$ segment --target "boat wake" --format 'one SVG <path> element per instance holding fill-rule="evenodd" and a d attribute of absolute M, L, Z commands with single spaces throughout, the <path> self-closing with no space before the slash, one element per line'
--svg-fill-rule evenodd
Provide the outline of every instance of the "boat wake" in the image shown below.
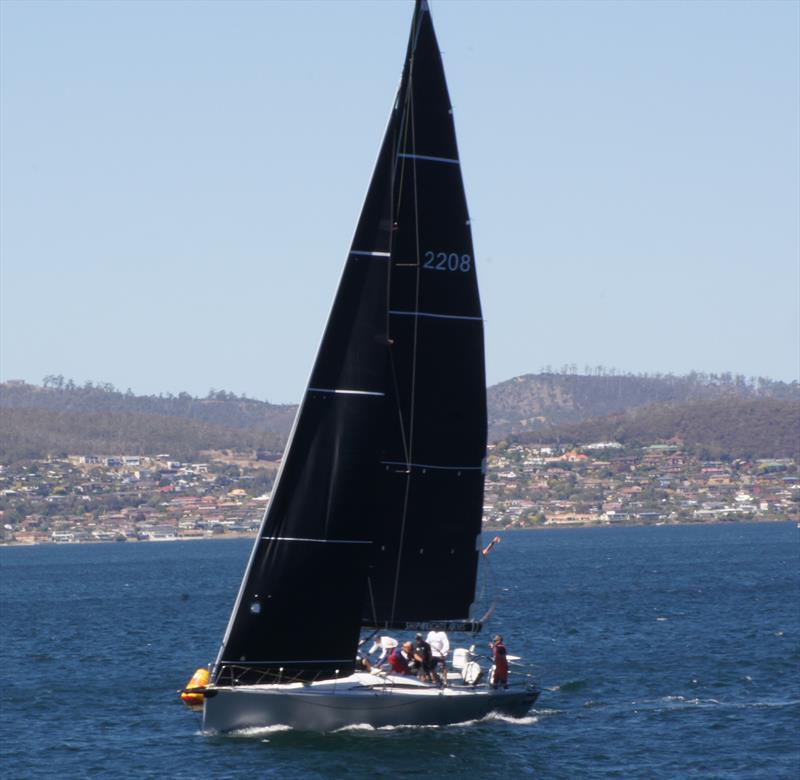
<path fill-rule="evenodd" d="M 548 691 L 555 692 L 569 693 L 581 690 L 588 686 L 588 681 L 583 679 L 575 680 L 568 681 L 560 685 L 556 685 L 551 688 L 547 688 Z"/>
<path fill-rule="evenodd" d="M 679 695 L 673 696 L 666 696 L 659 700 L 655 705 L 666 703 L 669 708 L 680 708 L 686 706 L 717 706 L 721 704 L 720 701 L 712 698 L 706 699 L 702 699 L 698 697 L 693 697 L 689 698 Z M 644 704 L 650 704 L 646 702 Z"/>
<path fill-rule="evenodd" d="M 542 710 L 517 718 L 498 713 L 490 713 L 479 719 L 474 719 L 446 725 L 432 724 L 401 724 L 381 726 L 377 727 L 367 723 L 351 724 L 332 730 L 330 734 L 359 733 L 381 733 L 397 731 L 411 731 L 434 730 L 460 728 L 476 726 L 484 723 L 497 721 L 518 726 L 528 726 L 536 724 L 545 715 L 556 714 L 557 710 Z M 270 736 L 288 732 L 305 733 L 304 731 L 285 724 L 275 724 L 270 726 L 246 728 L 232 731 L 218 736 L 242 739 L 260 739 L 268 742 Z"/>
<path fill-rule="evenodd" d="M 539 712 L 535 715 L 531 714 L 516 718 L 498 713 L 491 713 L 479 721 L 474 721 L 478 723 L 489 721 L 500 721 L 514 725 L 532 725 L 540 721 Z"/>
<path fill-rule="evenodd" d="M 403 724 L 379 726 L 378 727 L 365 723 L 361 724 L 351 724 L 335 730 L 330 733 L 361 732 L 383 732 L 413 730 L 434 730 L 442 728 L 439 724 Z"/>
<path fill-rule="evenodd" d="M 258 738 L 264 738 L 278 733 L 294 731 L 293 727 L 285 724 L 276 724 L 268 726 L 253 727 L 231 731 L 225 734 L 226 737 L 251 739 Z"/>
<path fill-rule="evenodd" d="M 351 731 L 368 731 L 383 732 L 403 730 L 430 730 L 460 728 L 473 726 L 488 722 L 497 721 L 517 725 L 531 725 L 538 722 L 542 713 L 530 714 L 517 718 L 502 714 L 492 712 L 479 719 L 473 719 L 450 724 L 439 725 L 435 724 L 400 724 L 375 727 L 368 724 L 351 724 L 335 730 L 332 734 Z M 547 713 L 551 711 L 543 711 Z"/>
<path fill-rule="evenodd" d="M 686 697 L 679 695 L 668 695 L 656 700 L 646 700 L 639 702 L 631 702 L 636 711 L 666 711 L 696 708 L 716 708 L 724 710 L 731 710 L 762 708 L 777 708 L 794 707 L 800 704 L 800 700 L 794 699 L 779 699 L 727 702 L 712 698 Z"/>
<path fill-rule="evenodd" d="M 516 718 L 498 713 L 489 713 L 485 717 L 445 725 L 431 724 L 400 724 L 375 727 L 369 724 L 351 724 L 335 730 L 330 733 L 359 732 L 379 732 L 448 729 L 470 727 L 493 721 L 499 721 L 514 725 L 533 725 L 540 720 L 539 714 L 535 715 L 527 715 L 520 718 Z"/>

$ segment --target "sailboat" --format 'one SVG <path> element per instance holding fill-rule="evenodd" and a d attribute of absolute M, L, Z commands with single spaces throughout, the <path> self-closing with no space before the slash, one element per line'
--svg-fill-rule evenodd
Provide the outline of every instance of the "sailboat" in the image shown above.
<path fill-rule="evenodd" d="M 223 640 L 207 682 L 183 691 L 202 703 L 204 732 L 215 733 L 279 724 L 323 732 L 351 725 L 447 724 L 480 718 L 492 712 L 524 716 L 539 692 L 529 680 L 499 688 L 450 672 L 442 685 L 385 670 L 366 671 L 356 660 L 365 635 L 436 630 L 476 634 L 481 622 L 470 616 L 479 562 L 487 429 L 483 326 L 470 226 L 450 102 L 428 2 L 416 0 L 402 77 L 328 322 L 287 446 L 272 497 L 259 530 Z"/>

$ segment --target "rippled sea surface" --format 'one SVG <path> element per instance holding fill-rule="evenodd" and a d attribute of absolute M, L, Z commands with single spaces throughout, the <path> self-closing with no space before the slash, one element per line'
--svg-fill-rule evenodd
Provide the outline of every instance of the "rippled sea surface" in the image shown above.
<path fill-rule="evenodd" d="M 251 544 L 249 540 L 0 548 L 0 635 L 4 664 L 0 700 L 0 775 L 11 778 L 89 777 L 182 778 L 293 778 L 437 776 L 499 778 L 800 778 L 800 530 L 792 523 L 781 524 L 582 529 L 507 533 L 489 558 L 500 605 L 486 630 L 503 632 L 510 653 L 533 660 L 543 693 L 535 708 L 523 720 L 497 719 L 440 728 L 351 729 L 329 734 L 312 734 L 277 728 L 237 737 L 203 737 L 196 717 L 184 708 L 175 693 L 199 666 L 211 661 L 220 642 Z"/>

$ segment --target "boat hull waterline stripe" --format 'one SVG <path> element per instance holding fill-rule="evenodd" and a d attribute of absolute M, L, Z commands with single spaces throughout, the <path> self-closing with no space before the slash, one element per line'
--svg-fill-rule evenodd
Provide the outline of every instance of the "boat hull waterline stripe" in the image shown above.
<path fill-rule="evenodd" d="M 357 540 L 335 539 L 321 539 L 294 537 L 261 536 L 261 541 L 282 541 L 301 542 L 324 543 L 353 544 L 372 544 L 372 540 Z"/>
<path fill-rule="evenodd" d="M 398 461 L 379 461 L 383 465 L 387 465 L 402 466 L 408 468 L 419 468 L 439 470 L 453 470 L 457 471 L 468 470 L 482 471 L 483 469 L 482 465 L 474 466 L 450 466 L 414 463 L 409 463 Z"/>
<path fill-rule="evenodd" d="M 308 392 L 341 394 L 344 395 L 358 395 L 382 397 L 386 394 L 383 392 L 348 389 L 324 388 L 308 387 Z"/>
<path fill-rule="evenodd" d="M 459 165 L 460 163 L 459 159 L 445 158 L 436 156 L 422 155 L 410 153 L 398 153 L 398 157 L 419 160 L 438 162 Z"/>
<path fill-rule="evenodd" d="M 484 318 L 480 317 L 461 315 L 453 315 L 425 312 L 406 311 L 396 310 L 390 310 L 388 314 L 399 316 L 411 316 L 433 318 L 443 319 L 464 320 L 482 322 Z"/>

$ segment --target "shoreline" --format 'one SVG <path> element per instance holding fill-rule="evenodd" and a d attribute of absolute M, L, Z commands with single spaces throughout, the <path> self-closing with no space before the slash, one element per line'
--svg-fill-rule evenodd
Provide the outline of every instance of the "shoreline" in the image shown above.
<path fill-rule="evenodd" d="M 216 541 L 246 538 L 256 539 L 256 534 L 244 533 L 229 533 L 207 536 L 185 536 L 157 539 L 133 539 L 129 538 L 119 539 L 86 540 L 66 542 L 43 541 L 39 542 L 0 542 L 0 548 L 21 547 L 56 546 L 64 547 L 88 545 L 109 545 L 166 543 L 200 541 Z"/>
<path fill-rule="evenodd" d="M 558 530 L 572 530 L 655 527 L 676 526 L 707 526 L 792 523 L 800 527 L 800 520 L 789 518 L 767 518 L 765 519 L 730 520 L 718 520 L 699 522 L 621 523 L 614 524 L 604 523 L 569 523 L 524 527 L 491 526 L 482 528 L 482 533 L 529 532 L 544 532 Z M 227 533 L 207 536 L 187 536 L 159 539 L 86 540 L 67 542 L 44 541 L 38 542 L 0 542 L 0 549 L 7 548 L 52 546 L 66 547 L 73 546 L 94 545 L 145 544 L 202 541 L 222 541 L 238 539 L 256 539 L 257 533 Z"/>

